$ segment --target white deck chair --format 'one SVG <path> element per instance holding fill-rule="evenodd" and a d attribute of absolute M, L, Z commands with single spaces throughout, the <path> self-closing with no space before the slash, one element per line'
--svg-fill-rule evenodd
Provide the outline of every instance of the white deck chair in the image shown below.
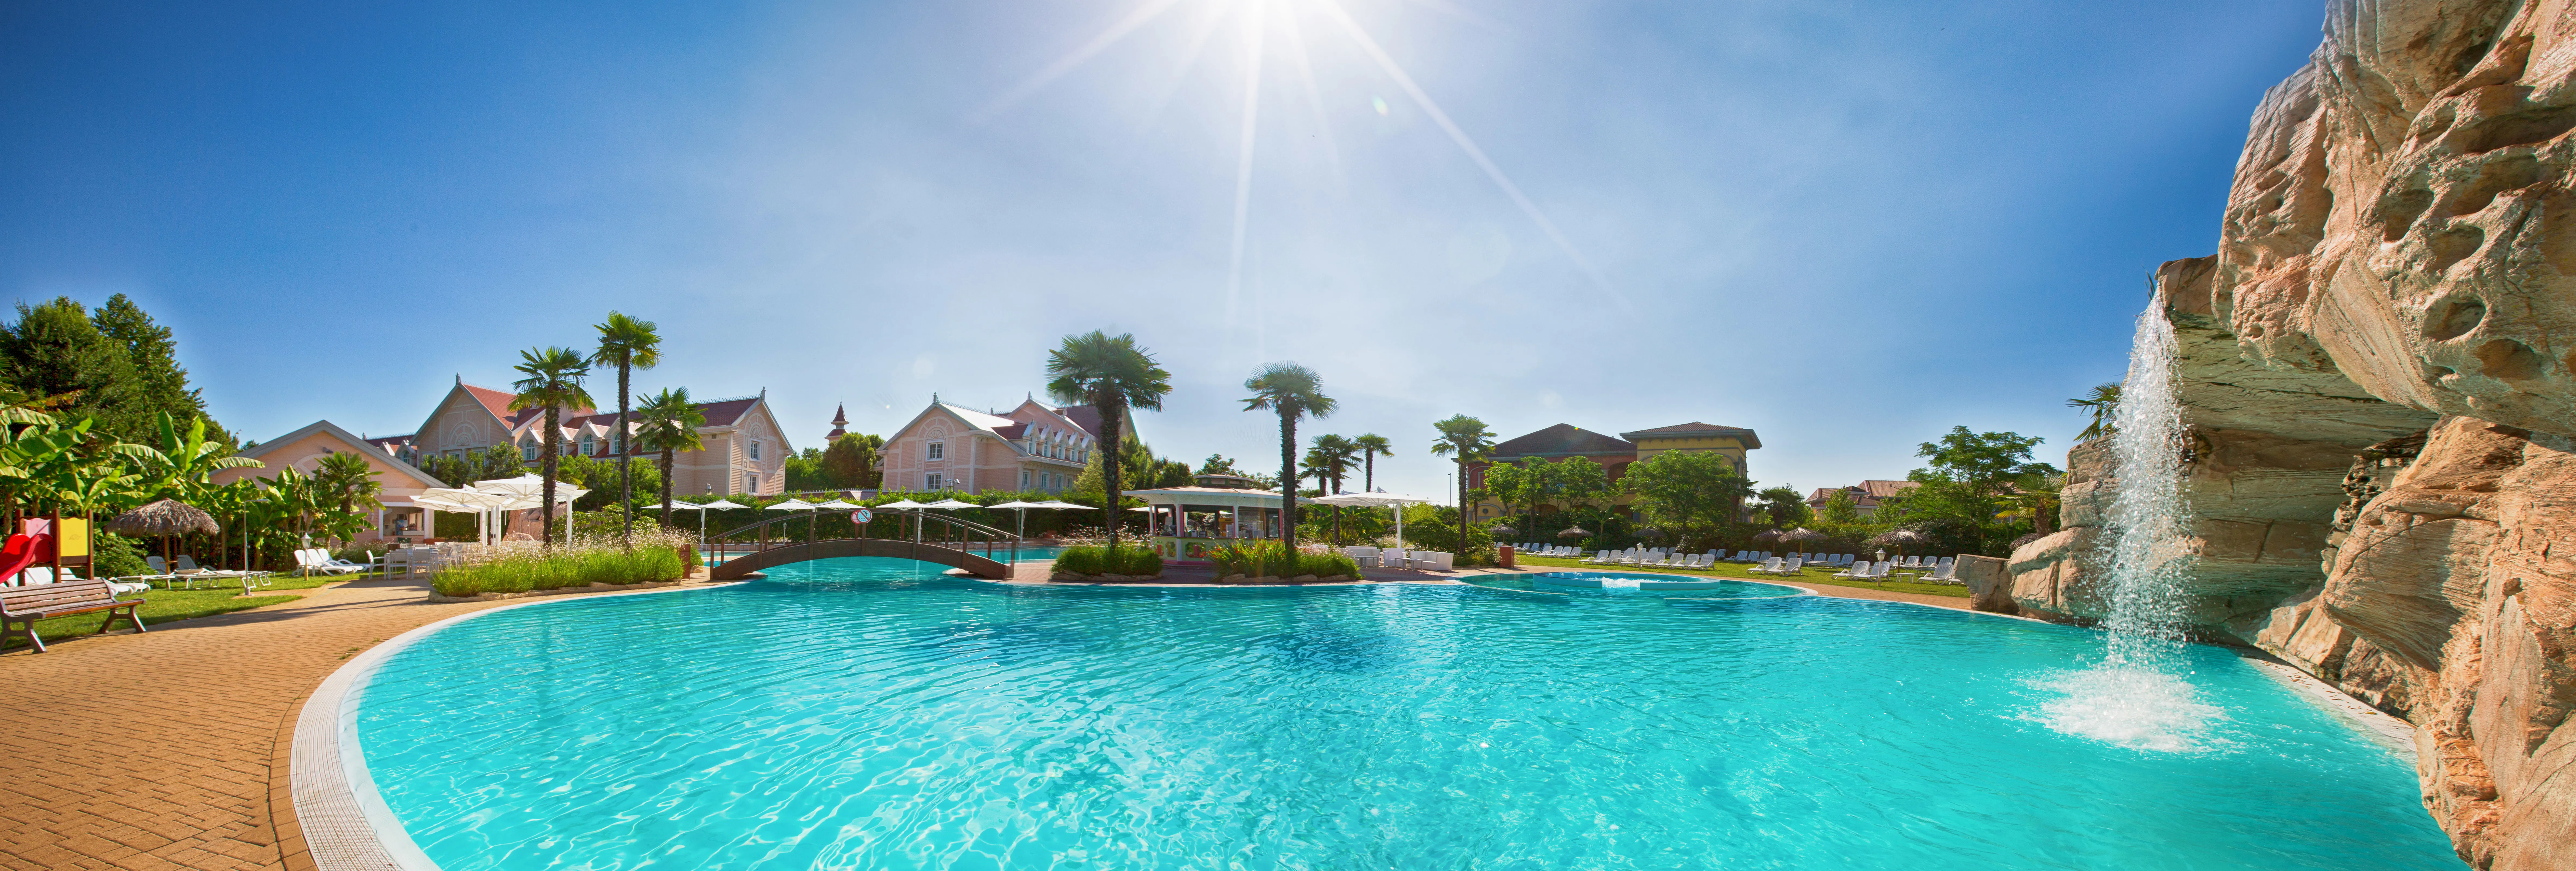
<path fill-rule="evenodd" d="M 1868 580 L 1869 563 L 1862 563 L 1856 566 L 1847 567 L 1842 571 L 1836 573 L 1830 576 L 1838 579 L 1857 580 Z"/>
<path fill-rule="evenodd" d="M 1779 573 L 1784 560 L 1776 558 L 1772 558 L 1764 561 L 1762 565 L 1753 569 L 1753 571 L 1764 573 Z"/>
<path fill-rule="evenodd" d="M 1804 557 L 1792 556 L 1786 560 L 1780 573 L 1785 574 L 1799 574 L 1805 562 Z"/>
<path fill-rule="evenodd" d="M 1955 563 L 1945 562 L 1939 564 L 1932 572 L 1918 579 L 1922 582 L 1933 583 L 1945 583 L 1953 581 L 1956 567 Z"/>

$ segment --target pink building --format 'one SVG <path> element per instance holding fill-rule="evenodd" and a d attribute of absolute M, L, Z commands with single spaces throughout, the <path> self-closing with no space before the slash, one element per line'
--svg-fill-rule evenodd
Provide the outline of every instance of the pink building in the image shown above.
<path fill-rule="evenodd" d="M 671 480 L 674 495 L 709 493 L 772 495 L 785 491 L 784 460 L 794 452 L 765 399 L 765 389 L 761 394 L 700 402 L 698 408 L 707 420 L 697 429 L 704 449 L 676 453 Z M 510 409 L 517 396 L 511 392 L 462 383 L 461 378 L 414 434 L 375 438 L 366 440 L 397 459 L 416 465 L 431 456 L 465 457 L 497 444 L 512 445 L 532 468 L 539 459 L 543 435 L 543 409 Z M 614 409 L 559 408 L 557 417 L 564 456 L 614 457 L 622 445 Z M 659 461 L 639 443 L 634 456 L 649 461 Z M 631 413 L 627 424 L 630 432 L 641 426 Z"/>
<path fill-rule="evenodd" d="M 1097 412 L 1088 406 L 1053 408 L 1029 398 L 1008 412 L 980 411 L 938 401 L 935 395 L 932 404 L 888 439 L 879 453 L 885 491 L 1034 491 L 1057 494 L 1071 487 L 1099 443 Z"/>

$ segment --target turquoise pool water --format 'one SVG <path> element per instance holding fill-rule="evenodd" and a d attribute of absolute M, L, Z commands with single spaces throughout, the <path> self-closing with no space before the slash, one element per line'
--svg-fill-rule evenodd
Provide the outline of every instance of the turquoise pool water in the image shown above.
<path fill-rule="evenodd" d="M 2181 715 L 2147 719 L 2162 743 L 2100 732 L 2064 715 L 2100 642 L 2089 632 L 1996 617 L 1828 598 L 1546 593 L 1487 587 L 1028 589 L 946 579 L 932 566 L 892 560 L 837 560 L 771 569 L 770 580 L 719 589 L 546 603 L 463 621 L 392 655 L 349 702 L 373 782 L 415 842 L 446 869 L 635 868 L 1363 868 L 2406 869 L 2459 867 L 2421 808 L 2409 765 L 2223 650 L 2195 650 Z"/>

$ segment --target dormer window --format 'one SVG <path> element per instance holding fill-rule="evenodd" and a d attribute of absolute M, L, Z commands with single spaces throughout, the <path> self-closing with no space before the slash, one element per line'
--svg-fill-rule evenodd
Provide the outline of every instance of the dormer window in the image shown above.
<path fill-rule="evenodd" d="M 521 445 L 521 454 L 523 462 L 535 462 L 538 458 L 538 446 L 532 442 Z"/>
<path fill-rule="evenodd" d="M 579 452 L 585 456 L 596 456 L 597 443 L 594 436 L 585 434 L 580 440 Z"/>

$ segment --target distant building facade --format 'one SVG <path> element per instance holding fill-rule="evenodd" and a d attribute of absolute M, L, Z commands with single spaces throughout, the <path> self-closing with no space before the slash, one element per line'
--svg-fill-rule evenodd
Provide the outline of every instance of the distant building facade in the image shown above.
<path fill-rule="evenodd" d="M 703 448 L 675 454 L 671 480 L 673 494 L 777 494 L 785 490 L 785 459 L 794 452 L 765 398 L 765 389 L 761 394 L 702 402 L 697 405 L 706 422 L 697 428 Z M 515 393 L 463 383 L 461 377 L 414 434 L 367 439 L 383 453 L 415 466 L 432 456 L 465 457 L 499 444 L 517 449 L 524 463 L 537 464 L 542 452 L 544 408 L 512 410 Z M 626 434 L 617 431 L 615 411 L 567 407 L 557 408 L 563 454 L 613 458 L 640 424 L 630 412 Z M 639 443 L 634 452 L 639 459 L 659 460 Z"/>
<path fill-rule="evenodd" d="M 1097 412 L 1089 406 L 1052 407 L 1030 398 L 1006 412 L 981 411 L 939 401 L 935 395 L 930 405 L 886 440 L 878 455 L 884 490 L 894 492 L 962 491 L 971 494 L 998 491 L 1031 491 L 1059 494 L 1070 488 L 1101 443 Z"/>
<path fill-rule="evenodd" d="M 262 467 L 218 470 L 211 475 L 212 482 L 219 485 L 243 480 L 273 478 L 290 468 L 308 476 L 315 473 L 324 459 L 335 454 L 353 454 L 364 458 L 376 475 L 381 506 L 370 513 L 370 531 L 357 536 L 360 543 L 423 536 L 422 516 L 409 499 L 429 489 L 446 486 L 407 460 L 387 453 L 376 445 L 326 420 L 241 450 L 237 456 L 261 461 Z"/>
<path fill-rule="evenodd" d="M 1469 487 L 1483 488 L 1485 470 L 1495 463 L 1516 464 L 1531 457 L 1552 463 L 1582 456 L 1604 466 L 1610 480 L 1616 485 L 1631 464 L 1670 452 L 1709 452 L 1729 458 L 1738 473 L 1749 475 L 1747 451 L 1762 447 L 1757 433 L 1745 428 L 1693 422 L 1620 433 L 1614 437 L 1562 423 L 1498 443 L 1484 461 L 1468 463 Z M 1497 501 L 1489 499 L 1478 502 L 1476 518 L 1487 519 L 1503 516 L 1505 508 Z M 1623 508 L 1632 500 L 1622 493 L 1613 504 Z M 1557 510 L 1562 506 L 1538 505 L 1541 514 Z"/>
<path fill-rule="evenodd" d="M 1865 480 L 1857 484 L 1836 488 L 1821 488 L 1814 490 L 1805 502 L 1812 509 L 1820 512 L 1836 493 L 1847 493 L 1862 518 L 1872 517 L 1890 499 L 1920 485 L 1916 482 L 1904 480 Z"/>

